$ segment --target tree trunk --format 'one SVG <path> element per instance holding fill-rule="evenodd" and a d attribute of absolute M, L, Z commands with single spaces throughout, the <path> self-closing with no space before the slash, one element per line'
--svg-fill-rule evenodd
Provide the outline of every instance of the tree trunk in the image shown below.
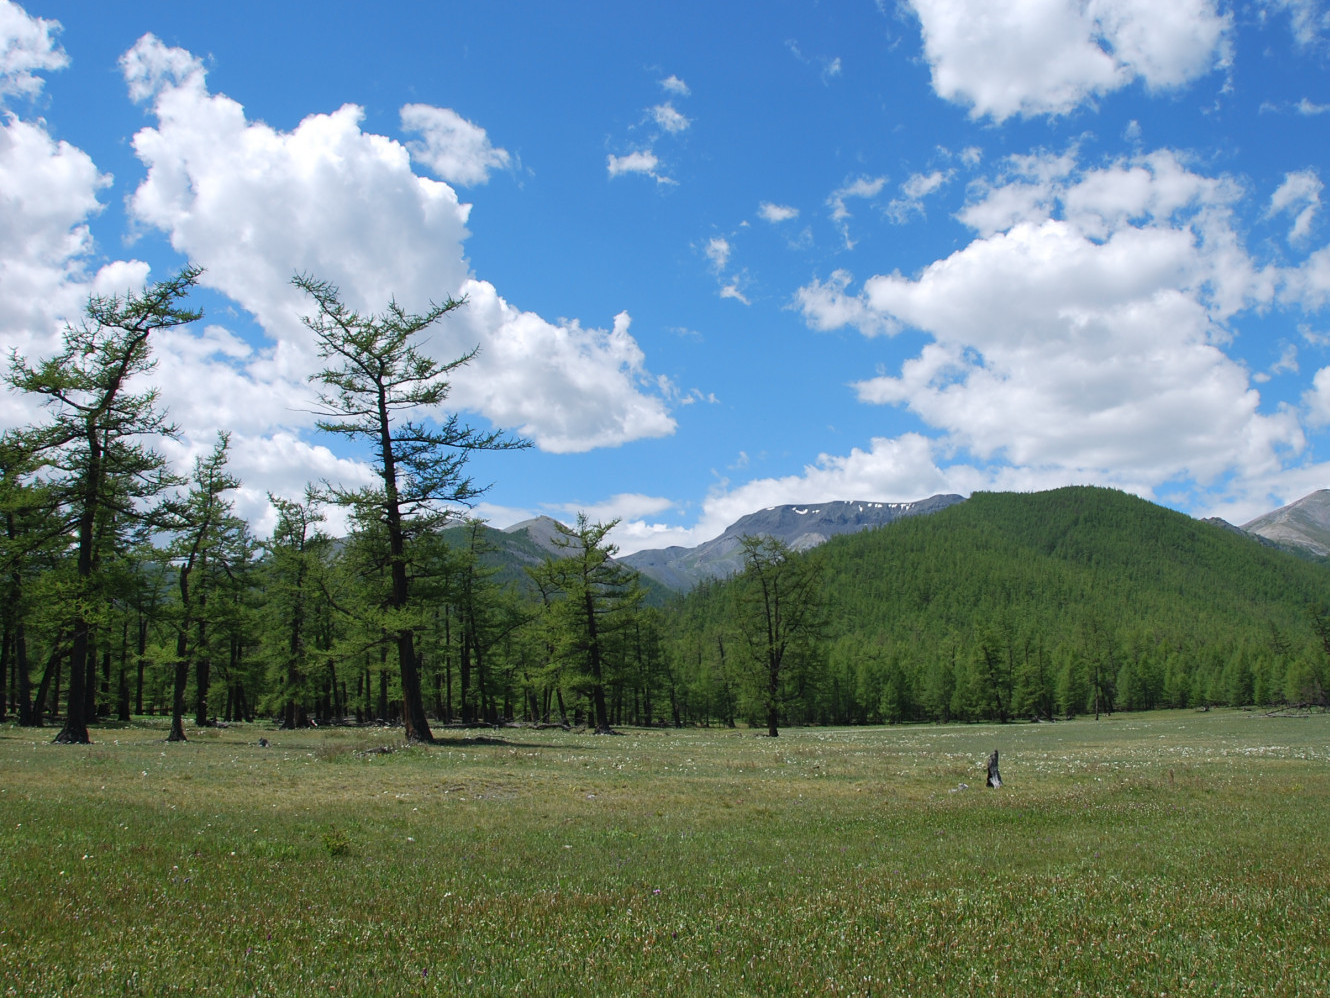
<path fill-rule="evenodd" d="M 37 726 L 40 722 L 34 720 L 34 708 L 32 696 L 30 667 L 27 656 L 26 638 L 23 624 L 20 620 L 16 625 L 14 638 L 15 650 L 15 660 L 14 667 L 18 670 L 17 679 L 19 722 L 20 726 Z"/>
<path fill-rule="evenodd" d="M 471 705 L 470 691 L 472 662 L 471 657 L 471 643 L 464 629 L 462 636 L 459 663 L 459 691 L 461 722 L 467 725 L 475 720 Z"/>
<path fill-rule="evenodd" d="M 189 663 L 186 656 L 187 648 L 183 647 L 184 639 L 179 640 L 177 650 L 177 659 L 175 663 L 172 702 L 172 718 L 170 732 L 166 741 L 173 742 L 188 741 L 183 728 L 183 717 L 186 706 L 185 698 L 189 669 Z"/>
<path fill-rule="evenodd" d="M 379 679 L 379 686 L 377 716 L 379 720 L 385 723 L 389 721 L 388 688 L 388 678 L 386 664 L 386 644 L 384 650 L 384 660 L 380 662 Z"/>
<path fill-rule="evenodd" d="M 144 711 L 143 702 L 144 684 L 146 664 L 146 650 L 148 631 L 148 623 L 147 618 L 141 615 L 138 622 L 138 631 L 136 649 L 136 682 L 135 705 L 137 714 L 142 715 Z"/>
<path fill-rule="evenodd" d="M 607 733 L 611 730 L 609 720 L 603 682 L 601 652 L 599 643 L 593 595 L 588 587 L 584 595 L 584 611 L 587 619 L 588 657 L 592 679 L 592 696 L 595 728 L 598 733 Z"/>

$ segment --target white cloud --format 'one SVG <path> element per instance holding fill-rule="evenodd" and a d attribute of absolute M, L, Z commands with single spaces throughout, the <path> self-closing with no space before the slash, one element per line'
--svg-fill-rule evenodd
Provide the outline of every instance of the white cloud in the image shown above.
<path fill-rule="evenodd" d="M 426 165 L 437 177 L 451 184 L 476 185 L 487 183 L 490 170 L 507 168 L 510 162 L 508 151 L 492 146 L 485 130 L 461 117 L 454 110 L 416 103 L 405 105 L 400 113 L 403 132 L 421 135 L 425 141 L 406 144 L 413 159 Z"/>
<path fill-rule="evenodd" d="M 198 61 L 145 35 L 122 61 L 132 89 L 152 99 L 157 125 L 139 131 L 133 144 L 148 173 L 129 202 L 135 220 L 165 231 L 176 249 L 207 268 L 203 281 L 230 297 L 256 318 L 272 342 L 249 356 L 226 354 L 235 346 L 217 333 L 191 353 L 181 346 L 179 364 L 158 369 L 170 392 L 185 396 L 190 379 L 214 377 L 278 429 L 299 432 L 309 421 L 297 412 L 276 413 L 261 396 L 290 397 L 319 363 L 298 316 L 311 307 L 288 283 L 292 272 L 310 273 L 337 284 L 351 307 L 380 311 L 393 296 L 410 311 L 450 296 L 469 300 L 432 329 L 427 348 L 441 360 L 450 360 L 480 345 L 478 357 L 454 375 L 449 406 L 475 411 L 555 452 L 579 451 L 672 432 L 674 424 L 621 314 L 610 331 L 583 328 L 576 322 L 553 323 L 509 305 L 489 283 L 470 275 L 462 250 L 470 210 L 448 184 L 413 174 L 407 149 L 392 139 L 361 130 L 362 109 L 350 104 L 330 114 L 310 115 L 288 133 L 246 119 L 242 106 L 224 96 L 209 94 Z"/>
<path fill-rule="evenodd" d="M 668 103 L 654 106 L 651 110 L 652 117 L 658 126 L 668 133 L 677 134 L 687 129 L 691 123 L 689 119 Z"/>
<path fill-rule="evenodd" d="M 1281 11 L 1287 13 L 1294 38 L 1301 46 L 1310 46 L 1316 44 L 1330 28 L 1330 11 L 1326 10 L 1321 0 L 1259 0 L 1259 6 L 1265 10 Z"/>
<path fill-rule="evenodd" d="M 0 98 L 10 95 L 34 96 L 42 90 L 43 82 L 36 72 L 60 69 L 68 64 L 68 56 L 54 40 L 61 29 L 60 22 L 31 16 L 19 5 L 8 0 L 0 0 Z"/>
<path fill-rule="evenodd" d="M 1282 275 L 1283 283 L 1280 293 L 1281 300 L 1288 304 L 1299 305 L 1308 309 L 1320 309 L 1330 302 L 1330 245 L 1314 252 L 1298 267 L 1287 271 Z"/>
<path fill-rule="evenodd" d="M 668 92 L 683 97 L 688 97 L 691 93 L 690 89 L 684 81 L 675 75 L 671 74 L 670 76 L 660 81 L 661 87 Z"/>
<path fill-rule="evenodd" d="M 1304 116 L 1316 116 L 1330 111 L 1330 104 L 1317 104 L 1311 101 L 1306 98 L 1302 98 L 1298 103 L 1295 108 L 1298 113 Z"/>
<path fill-rule="evenodd" d="M 728 240 L 720 236 L 714 236 L 709 239 L 705 248 L 705 253 L 714 271 L 721 272 L 726 268 L 732 249 L 731 245 Z"/>
<path fill-rule="evenodd" d="M 790 206 L 777 204 L 770 202 L 762 202 L 759 206 L 758 215 L 766 221 L 774 224 L 784 221 L 791 220 L 798 217 L 799 213 L 798 209 Z"/>
<path fill-rule="evenodd" d="M 531 312 L 521 312 L 501 298 L 490 283 L 471 279 L 461 288 L 469 304 L 456 315 L 465 335 L 482 346 L 475 362 L 454 378 L 454 400 L 460 405 L 483 412 L 492 421 L 533 439 L 541 449 L 555 453 L 572 453 L 620 445 L 632 440 L 672 435 L 677 426 L 661 396 L 646 391 L 656 383 L 645 367 L 645 356 L 629 331 L 631 319 L 625 311 L 615 316 L 610 330 L 585 328 L 575 321 L 552 323 Z"/>
<path fill-rule="evenodd" d="M 649 496 L 639 493 L 620 493 L 599 502 L 586 504 L 574 502 L 564 503 L 551 507 L 566 515 L 570 523 L 580 513 L 584 513 L 591 522 L 605 523 L 615 519 L 627 520 L 659 514 L 674 507 L 674 502 L 666 498 Z"/>
<path fill-rule="evenodd" d="M 147 276 L 147 265 L 136 261 L 116 261 L 95 269 L 96 249 L 88 222 L 103 210 L 98 195 L 112 182 L 83 150 L 53 138 L 42 121 L 28 122 L 11 112 L 0 115 L 0 343 L 33 361 L 57 350 L 63 322 L 77 321 L 89 293 L 117 294 L 142 285 Z M 57 23 L 28 17 L 20 8 L 0 0 L 0 94 L 35 95 L 42 85 L 34 71 L 59 68 L 68 61 L 52 40 Z M 11 392 L 0 392 L 0 429 L 30 423 L 34 417 L 28 400 Z"/>
<path fill-rule="evenodd" d="M 871 321 L 899 323 L 925 332 L 931 340 L 895 373 L 884 373 L 855 386 L 865 402 L 903 406 L 940 432 L 939 447 L 1021 475 L 1108 482 L 1143 492 L 1184 475 L 1203 485 L 1234 471 L 1240 479 L 1272 474 L 1305 444 L 1295 413 L 1285 408 L 1266 413 L 1244 367 L 1220 349 L 1232 334 L 1226 323 L 1240 310 L 1270 301 L 1273 280 L 1255 269 L 1237 242 L 1230 209 L 1240 192 L 1231 181 L 1193 174 L 1167 151 L 1095 169 L 1082 169 L 1057 156 L 1008 164 L 1008 183 L 977 188 L 978 201 L 961 214 L 979 233 L 970 244 L 911 277 L 894 274 L 871 277 L 858 296 L 848 295 L 848 274 L 808 285 L 798 296 L 810 327 L 822 329 L 852 324 L 877 332 Z"/>
<path fill-rule="evenodd" d="M 1305 240 L 1310 234 L 1313 221 L 1321 206 L 1320 195 L 1324 185 L 1314 169 L 1287 173 L 1283 182 L 1272 196 L 1266 214 L 1267 218 L 1283 213 L 1294 215 L 1294 223 L 1289 232 L 1289 241 L 1295 243 Z"/>
<path fill-rule="evenodd" d="M 1298 353 L 1297 345 L 1287 342 L 1282 348 L 1280 356 L 1271 366 L 1268 373 L 1272 376 L 1282 374 L 1295 373 L 1299 372 Z"/>
<path fill-rule="evenodd" d="M 1324 427 L 1330 425 L 1330 366 L 1318 370 L 1313 378 L 1312 387 L 1303 394 L 1303 403 L 1306 410 L 1308 423 L 1315 427 Z"/>
<path fill-rule="evenodd" d="M 846 294 L 853 275 L 844 270 L 836 270 L 825 283 L 816 279 L 796 292 L 793 305 L 799 309 L 809 327 L 819 331 L 829 331 L 849 326 L 857 327 L 865 336 L 895 333 L 899 328 L 899 324 L 870 307 L 864 296 Z"/>
<path fill-rule="evenodd" d="M 892 201 L 888 207 L 888 216 L 901 224 L 914 214 L 924 215 L 923 199 L 939 190 L 949 182 L 953 175 L 951 171 L 933 171 L 927 174 L 919 173 L 912 174 L 901 186 L 902 197 Z"/>
<path fill-rule="evenodd" d="M 750 299 L 743 294 L 740 288 L 740 279 L 736 277 L 727 282 L 722 282 L 722 286 L 719 292 L 719 296 L 723 299 L 731 299 L 736 300 L 745 305 L 751 305 Z"/>
<path fill-rule="evenodd" d="M 854 448 L 846 457 L 823 454 L 799 473 L 781 477 L 756 479 L 733 488 L 721 485 L 706 498 L 694 527 L 682 528 L 641 520 L 628 520 L 616 530 L 614 538 L 625 554 L 639 550 L 674 545 L 694 546 L 717 536 L 736 520 L 756 510 L 774 505 L 848 499 L 871 501 L 911 501 L 946 492 L 966 493 L 987 486 L 991 478 L 970 468 L 939 468 L 935 444 L 919 434 L 907 434 L 894 439 L 874 438 L 869 449 Z M 739 466 L 747 464 L 747 455 L 741 454 Z"/>
<path fill-rule="evenodd" d="M 656 155 L 650 150 L 639 150 L 623 156 L 607 155 L 607 174 L 612 178 L 628 174 L 640 174 L 652 177 L 659 183 L 666 184 L 674 183 L 671 179 L 657 172 L 660 162 Z"/>
<path fill-rule="evenodd" d="M 136 44 L 121 56 L 120 65 L 131 98 L 136 104 L 179 91 L 182 99 L 198 98 L 206 93 L 205 72 L 201 60 L 184 49 L 166 46 L 149 33 L 140 38 Z"/>
<path fill-rule="evenodd" d="M 707 242 L 704 248 L 711 272 L 717 277 L 719 284 L 719 297 L 738 301 L 745 305 L 751 305 L 750 299 L 743 293 L 741 286 L 747 279 L 746 272 L 736 275 L 726 276 L 725 272 L 728 266 L 733 250 L 732 244 L 724 236 L 713 236 Z"/>
<path fill-rule="evenodd" d="M 851 199 L 871 200 L 878 197 L 887 179 L 884 175 L 877 177 L 860 177 L 833 191 L 826 201 L 831 211 L 831 219 L 841 234 L 847 249 L 854 249 L 855 241 L 850 238 L 848 223 L 852 216 L 847 203 Z"/>
<path fill-rule="evenodd" d="M 1178 88 L 1226 61 L 1229 17 L 1219 12 L 1215 0 L 1178 0 L 1162 5 L 1149 0 L 1011 0 L 999 4 L 984 0 L 909 0 L 921 23 L 925 55 L 930 66 L 934 90 L 946 100 L 969 105 L 974 118 L 988 116 L 1000 122 L 1014 115 L 1066 114 L 1087 101 L 1141 79 L 1150 89 Z"/>

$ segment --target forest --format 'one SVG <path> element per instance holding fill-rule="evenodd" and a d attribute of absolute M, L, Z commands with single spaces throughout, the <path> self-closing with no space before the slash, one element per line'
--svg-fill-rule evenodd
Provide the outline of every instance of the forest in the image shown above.
<path fill-rule="evenodd" d="M 272 496 L 277 526 L 262 539 L 235 512 L 226 433 L 186 476 L 174 475 L 156 448 L 173 430 L 151 387 L 151 332 L 198 319 L 186 301 L 201 272 L 190 269 L 125 298 L 93 298 L 57 356 L 39 361 L 11 358 L 8 389 L 41 401 L 46 418 L 0 438 L 3 592 L 0 620 L 0 720 L 58 728 L 58 741 L 88 742 L 90 725 L 148 715 L 171 718 L 170 739 L 183 740 L 193 728 L 262 719 L 286 728 L 348 724 L 400 724 L 408 740 L 431 741 L 433 725 L 552 724 L 605 732 L 626 725 L 766 727 L 952 721 L 1026 721 L 1167 707 L 1324 705 L 1330 649 L 1330 573 L 1325 564 L 1261 545 L 1249 537 L 1106 488 L 1076 487 L 1035 494 L 979 493 L 949 509 L 794 552 L 770 538 L 746 538 L 743 572 L 666 595 L 614 558 L 613 522 L 561 526 L 552 548 L 522 542 L 465 515 L 482 490 L 465 473 L 470 452 L 526 446 L 502 431 L 480 433 L 452 418 L 420 420 L 446 404 L 448 374 L 470 358 L 441 365 L 416 350 L 420 333 L 463 302 L 449 300 L 418 316 L 397 307 L 366 316 L 344 306 L 335 287 L 301 275 L 292 281 L 313 303 L 305 322 L 328 365 L 317 376 L 320 429 L 367 444 L 377 483 L 356 491 L 314 482 L 300 500 Z M 346 509 L 353 527 L 342 537 L 322 529 L 330 508 Z"/>

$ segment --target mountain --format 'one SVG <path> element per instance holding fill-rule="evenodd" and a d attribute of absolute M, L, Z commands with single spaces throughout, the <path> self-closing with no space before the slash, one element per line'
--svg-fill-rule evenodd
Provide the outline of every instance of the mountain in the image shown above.
<path fill-rule="evenodd" d="M 1321 557 L 1330 556 L 1330 490 L 1320 490 L 1244 524 L 1242 530 L 1286 547 L 1295 549 Z"/>
<path fill-rule="evenodd" d="M 793 723 L 878 723 L 891 720 L 999 719 L 1091 710 L 1098 703 L 1129 709 L 1216 703 L 1324 702 L 1329 684 L 1323 635 L 1330 603 L 1330 566 L 1269 545 L 1226 524 L 1205 522 L 1113 489 L 1070 487 L 1041 493 L 977 493 L 932 515 L 910 517 L 888 528 L 836 536 L 802 556 L 817 562 L 827 616 L 820 655 L 805 660 L 792 675 L 784 708 Z M 722 689 L 743 657 L 729 637 L 739 632 L 740 603 L 732 597 L 737 579 L 697 586 L 681 599 L 665 628 L 686 682 L 703 691 Z"/>
<path fill-rule="evenodd" d="M 964 501 L 960 495 L 936 495 L 916 502 L 892 503 L 857 501 L 837 501 L 819 504 L 774 506 L 742 517 L 717 537 L 694 548 L 677 546 L 639 551 L 620 560 L 667 587 L 682 591 L 690 589 L 700 580 L 728 576 L 742 569 L 741 537 L 748 536 L 772 536 L 795 550 L 804 550 L 820 545 L 833 536 L 879 527 L 904 518 L 934 513 Z"/>
<path fill-rule="evenodd" d="M 545 553 L 560 555 L 564 553 L 555 540 L 562 537 L 558 522 L 547 516 L 539 516 L 507 527 L 502 532 L 513 537 L 520 543 L 523 538 L 537 549 Z M 543 560 L 543 556 L 535 560 Z"/>
<path fill-rule="evenodd" d="M 501 530 L 481 524 L 482 563 L 496 570 L 495 581 L 501 584 L 514 584 L 524 590 L 532 585 L 526 569 L 541 564 L 549 555 L 560 557 L 567 553 L 555 542 L 561 535 L 556 521 L 546 516 L 539 516 Z M 642 581 L 648 605 L 659 606 L 669 599 L 671 592 L 647 575 Z M 465 548 L 471 543 L 470 526 L 465 524 L 447 528 L 442 533 L 445 542 L 455 548 Z"/>

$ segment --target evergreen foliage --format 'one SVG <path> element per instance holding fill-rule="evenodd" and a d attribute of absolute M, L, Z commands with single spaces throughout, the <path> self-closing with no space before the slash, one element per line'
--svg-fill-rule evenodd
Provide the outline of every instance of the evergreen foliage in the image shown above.
<path fill-rule="evenodd" d="M 961 505 L 864 533 L 838 537 L 802 557 L 820 564 L 831 607 L 824 672 L 786 696 L 786 723 L 858 723 L 1033 718 L 1151 708 L 1325 701 L 1327 651 L 1314 629 L 1309 607 L 1330 605 L 1330 572 L 1325 565 L 1262 546 L 1240 535 L 1107 488 L 1074 487 L 1034 494 L 978 493 Z M 713 719 L 726 720 L 709 691 L 730 687 L 731 668 L 722 650 L 736 628 L 726 594 L 738 581 L 701 586 L 679 601 L 671 648 Z"/>

